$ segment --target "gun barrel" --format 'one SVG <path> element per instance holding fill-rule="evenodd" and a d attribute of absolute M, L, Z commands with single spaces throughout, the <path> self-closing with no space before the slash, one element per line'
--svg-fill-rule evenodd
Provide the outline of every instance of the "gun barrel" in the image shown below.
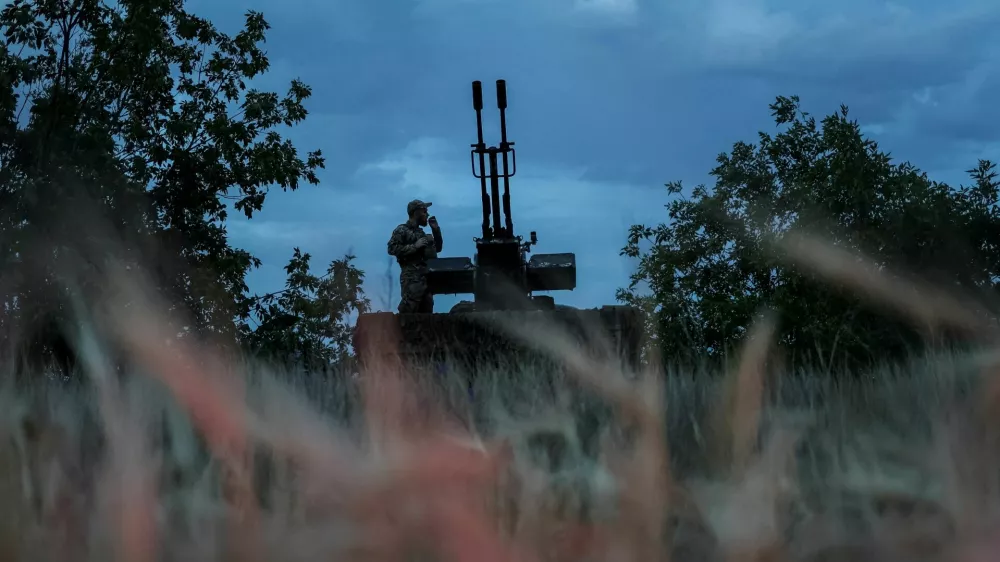
<path fill-rule="evenodd" d="M 472 85 L 473 95 L 473 106 L 474 110 L 479 111 L 483 109 L 482 86 L 481 81 L 473 81 Z"/>
<path fill-rule="evenodd" d="M 489 151 L 489 159 L 493 218 L 493 230 L 495 236 L 501 229 L 500 215 L 501 207 L 499 184 L 499 175 L 497 172 L 497 152 L 494 148 Z"/>
<path fill-rule="evenodd" d="M 482 117 L 482 111 L 483 107 L 481 82 L 475 81 L 473 84 L 473 105 L 476 113 L 477 125 L 477 139 L 478 145 L 477 150 L 480 150 L 485 147 L 484 143 Z"/>
<path fill-rule="evenodd" d="M 477 143 L 474 152 L 478 154 L 480 176 L 483 218 L 482 225 L 482 231 L 483 237 L 489 237 L 490 233 L 490 199 L 487 190 L 486 176 L 485 147 L 483 131 L 482 118 L 483 101 L 482 98 L 482 85 L 481 81 L 472 81 L 473 107 L 476 113 L 477 129 Z M 473 172 L 475 176 L 475 170 Z"/>
<path fill-rule="evenodd" d="M 505 220 L 505 227 L 509 236 L 513 236 L 513 228 L 510 204 L 509 181 L 510 175 L 508 154 L 510 150 L 507 137 L 506 117 L 507 99 L 506 85 L 505 80 L 496 80 L 497 100 L 500 116 L 501 142 L 500 148 L 502 156 L 503 197 L 502 201 Z"/>
<path fill-rule="evenodd" d="M 506 87 L 505 80 L 496 80 L 497 102 L 497 107 L 502 110 L 507 109 L 507 104 Z"/>

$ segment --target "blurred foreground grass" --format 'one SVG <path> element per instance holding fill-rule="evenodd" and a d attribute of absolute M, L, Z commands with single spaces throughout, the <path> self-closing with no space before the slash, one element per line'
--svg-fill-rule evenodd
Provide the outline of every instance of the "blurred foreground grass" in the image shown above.
<path fill-rule="evenodd" d="M 611 397 L 583 388 L 574 377 L 521 364 L 478 369 L 470 392 L 465 373 L 427 368 L 405 373 L 389 365 L 362 373 L 312 377 L 272 371 L 242 359 L 227 363 L 180 348 L 166 354 L 137 344 L 137 369 L 124 377 L 82 372 L 86 384 L 39 379 L 33 387 L 2 392 L 2 560 L 393 560 L 397 559 L 668 560 L 910 560 L 965 559 L 965 551 L 990 538 L 990 520 L 1000 497 L 1000 468 L 986 404 L 989 358 L 952 354 L 922 357 L 866 375 L 761 371 L 756 387 L 739 373 L 667 372 L 655 377 L 662 403 L 648 389 L 634 394 L 655 409 L 650 420 Z M 90 345 L 88 369 L 100 369 L 101 347 Z M 660 440 L 668 466 L 660 464 L 650 434 Z"/>
<path fill-rule="evenodd" d="M 463 372 L 435 365 L 402 367 L 382 353 L 359 373 L 318 377 L 275 370 L 244 357 L 225 355 L 209 341 L 177 337 L 169 306 L 125 274 L 109 278 L 107 296 L 77 303 L 77 322 L 70 330 L 81 370 L 71 383 L 36 377 L 29 387 L 0 387 L 0 561 L 346 561 L 549 562 L 990 560 L 999 547 L 1000 445 L 996 375 L 1000 338 L 989 314 L 927 286 L 915 291 L 903 279 L 814 239 L 786 243 L 789 257 L 930 331 L 943 328 L 969 336 L 966 351 L 913 357 L 910 362 L 861 373 L 835 373 L 798 366 L 787 372 L 773 346 L 774 326 L 763 313 L 726 371 L 670 369 L 623 373 L 620 358 L 604 356 L 593 341 L 584 349 L 558 330 L 522 323 L 506 331 L 537 347 L 557 369 L 526 361 L 476 366 Z"/>

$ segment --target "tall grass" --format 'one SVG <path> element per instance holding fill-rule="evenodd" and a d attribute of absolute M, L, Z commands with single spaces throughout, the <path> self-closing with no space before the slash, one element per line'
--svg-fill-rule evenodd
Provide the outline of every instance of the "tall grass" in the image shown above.
<path fill-rule="evenodd" d="M 165 306 L 130 280 L 114 279 L 116 298 L 81 304 L 74 340 L 83 361 L 75 383 L 38 378 L 29 388 L 7 386 L 0 394 L 0 533 L 0 560 L 354 561 L 443 560 L 458 562 L 522 561 L 899 560 L 985 560 L 992 552 L 1000 485 L 992 356 L 957 352 L 926 355 L 861 376 L 819 374 L 802 367 L 782 373 L 772 357 L 770 324 L 757 325 L 732 372 L 682 371 L 622 373 L 620 361 L 601 361 L 546 326 L 516 326 L 516 333 L 555 359 L 558 371 L 531 364 L 485 365 L 467 371 L 399 364 L 378 355 L 359 373 L 316 378 L 276 369 L 165 333 Z M 919 316 L 953 324 L 969 320 L 942 299 L 927 299 Z M 122 374 L 111 367 L 111 349 L 127 351 L 131 368 Z M 854 276 L 855 286 L 877 292 L 887 280 Z M 810 259 L 836 260 L 811 248 Z"/>

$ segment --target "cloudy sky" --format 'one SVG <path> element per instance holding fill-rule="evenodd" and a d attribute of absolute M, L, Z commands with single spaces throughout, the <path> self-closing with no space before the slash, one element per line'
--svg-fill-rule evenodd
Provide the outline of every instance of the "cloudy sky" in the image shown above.
<path fill-rule="evenodd" d="M 665 215 L 665 181 L 705 182 L 716 157 L 739 140 L 754 141 L 757 130 L 773 130 L 767 105 L 778 95 L 799 94 L 806 111 L 826 115 L 845 102 L 865 129 L 896 157 L 913 162 L 937 179 L 958 182 L 979 157 L 1000 158 L 1000 2 L 989 0 L 930 1 L 672 0 L 282 0 L 196 0 L 188 6 L 228 31 L 236 31 L 245 9 L 262 10 L 272 27 L 266 46 L 273 68 L 259 86 L 282 92 L 295 77 L 314 87 L 307 122 L 288 133 L 302 152 L 320 147 L 328 158 L 321 185 L 269 196 L 264 211 L 249 222 L 234 214 L 229 228 L 234 242 L 261 257 L 265 266 L 250 275 L 251 291 L 262 293 L 283 288 L 283 268 L 295 245 L 313 254 L 316 269 L 351 250 L 368 278 L 366 289 L 376 307 L 394 310 L 398 300 L 398 268 L 391 265 L 384 246 L 393 227 L 405 220 L 405 203 L 414 198 L 433 200 L 445 239 L 445 255 L 472 255 L 481 219 L 478 182 L 470 175 L 468 149 L 476 137 L 469 82 L 483 80 L 489 140 L 496 139 L 494 80 L 507 79 L 509 135 L 518 147 L 518 174 L 511 184 L 514 224 L 519 233 L 539 232 L 538 252 L 576 252 L 579 266 L 578 290 L 556 297 L 576 307 L 613 304 L 615 290 L 625 284 L 634 265 L 618 255 L 630 224 L 659 222 Z M 437 310 L 446 310 L 457 298 L 437 297 Z"/>

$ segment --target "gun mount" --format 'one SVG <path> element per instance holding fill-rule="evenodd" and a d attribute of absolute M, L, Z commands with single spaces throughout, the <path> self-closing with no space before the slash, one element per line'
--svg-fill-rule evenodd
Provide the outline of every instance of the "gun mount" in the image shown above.
<path fill-rule="evenodd" d="M 576 255 L 572 253 L 535 254 L 528 260 L 528 255 L 538 242 L 537 232 L 531 231 L 527 240 L 515 234 L 511 212 L 510 179 L 516 175 L 515 142 L 508 140 L 506 119 L 507 95 L 505 80 L 496 80 L 496 90 L 500 124 L 500 143 L 489 147 L 484 140 L 482 82 L 472 82 L 473 108 L 476 114 L 478 142 L 471 144 L 470 158 L 472 174 L 480 182 L 482 205 L 482 233 L 475 238 L 476 252 L 474 257 L 445 257 L 428 260 L 427 286 L 433 295 L 472 294 L 474 302 L 460 302 L 446 314 L 396 314 L 385 312 L 363 314 L 359 317 L 355 337 L 355 348 L 362 356 L 377 357 L 395 355 L 424 360 L 433 355 L 444 354 L 480 359 L 496 354 L 510 355 L 517 346 L 483 322 L 488 316 L 499 315 L 527 322 L 541 315 L 579 333 L 582 342 L 588 338 L 578 327 L 588 324 L 602 326 L 610 338 L 631 361 L 638 357 L 641 322 L 638 312 L 630 307 L 606 306 L 597 309 L 579 310 L 566 306 L 557 306 L 551 296 L 532 296 L 533 292 L 574 290 L 577 283 Z"/>
<path fill-rule="evenodd" d="M 473 176 L 480 181 L 482 204 L 482 236 L 474 239 L 476 244 L 476 258 L 457 257 L 439 258 L 428 261 L 428 286 L 432 294 L 474 294 L 473 309 L 477 311 L 554 308 L 554 301 L 550 298 L 531 297 L 531 293 L 539 291 L 572 290 L 576 288 L 576 259 L 574 253 L 536 254 L 528 260 L 527 255 L 538 241 L 537 232 L 531 231 L 527 241 L 521 236 L 515 235 L 511 213 L 510 180 L 517 170 L 515 142 L 508 140 L 506 122 L 507 96 L 505 80 L 496 80 L 496 87 L 501 139 L 498 146 L 487 146 L 484 140 L 482 111 L 483 107 L 482 83 L 478 81 L 472 82 L 473 106 L 476 114 L 478 141 L 471 145 L 470 158 Z M 503 183 L 502 196 L 500 190 L 501 179 Z"/>

